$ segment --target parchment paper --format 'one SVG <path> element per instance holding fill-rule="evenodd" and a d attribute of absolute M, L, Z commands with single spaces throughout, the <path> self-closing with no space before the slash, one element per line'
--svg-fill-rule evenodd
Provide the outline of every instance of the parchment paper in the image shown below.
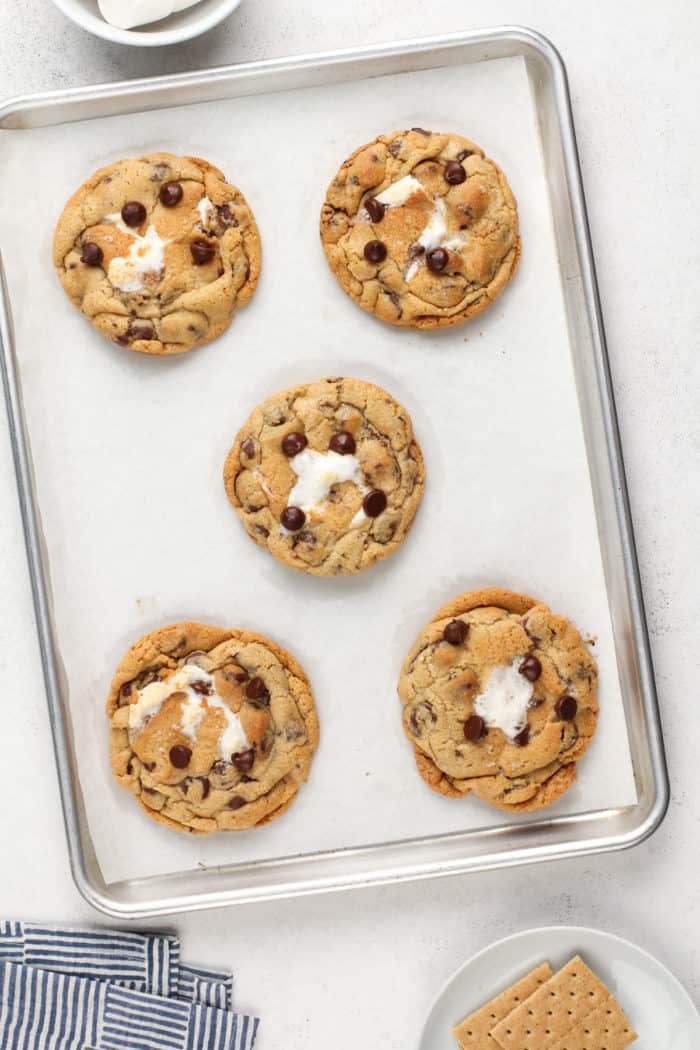
<path fill-rule="evenodd" d="M 446 801 L 421 782 L 401 726 L 396 682 L 403 656 L 422 625 L 444 601 L 464 590 L 492 584 L 534 594 L 596 637 L 602 711 L 596 740 L 581 765 L 576 785 L 547 815 L 626 805 L 636 800 L 545 180 L 528 82 L 523 61 L 515 58 L 25 132 L 7 132 L 2 139 L 0 214 L 38 489 L 82 788 L 96 852 L 107 882 L 210 865 L 396 840 L 504 823 L 508 818 L 477 800 Z M 284 818 L 254 832 L 202 838 L 180 835 L 152 823 L 111 777 L 104 702 L 113 670 L 129 644 L 151 628 L 187 618 L 260 630 L 296 653 L 312 680 L 321 719 L 321 743 L 309 782 Z M 107 343 L 73 309 L 51 268 L 52 229 L 66 199 L 95 168 L 122 157 L 158 150 L 206 156 L 242 188 L 257 215 L 263 239 L 263 275 L 254 299 L 219 341 L 178 359 L 149 359 Z M 484 316 L 446 333 L 420 334 L 384 326 L 357 308 L 336 286 L 318 242 L 318 215 L 327 185 L 345 156 L 379 133 L 414 125 L 465 132 L 504 168 L 519 202 L 524 255 L 515 282 Z M 315 579 L 285 568 L 251 543 L 226 500 L 220 474 L 229 445 L 253 406 L 272 391 L 329 374 L 349 374 L 380 383 L 409 408 L 429 471 L 426 494 L 411 536 L 394 558 L 352 579 Z"/>

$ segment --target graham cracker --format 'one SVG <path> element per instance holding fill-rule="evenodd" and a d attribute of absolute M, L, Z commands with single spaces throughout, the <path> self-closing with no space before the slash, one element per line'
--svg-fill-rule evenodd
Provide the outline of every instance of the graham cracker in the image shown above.
<path fill-rule="evenodd" d="M 562 1041 L 568 1034 L 585 1028 L 584 1021 L 611 998 L 609 991 L 577 956 L 535 991 L 525 1002 L 521 1003 L 491 1029 L 492 1038 L 502 1050 L 552 1050 L 558 1046 L 567 1046 Z"/>
<path fill-rule="evenodd" d="M 631 1027 L 624 1013 L 614 997 L 610 994 L 608 999 L 589 1015 L 579 1027 L 571 1031 L 561 1040 L 553 1045 L 552 1050 L 623 1050 L 637 1039 L 637 1035 Z"/>
<path fill-rule="evenodd" d="M 453 1029 L 453 1033 L 462 1050 L 497 1050 L 497 1046 L 490 1033 L 492 1028 L 522 1002 L 529 998 L 538 987 L 546 982 L 552 975 L 551 967 L 545 962 L 530 972 L 486 1004 L 463 1020 Z"/>

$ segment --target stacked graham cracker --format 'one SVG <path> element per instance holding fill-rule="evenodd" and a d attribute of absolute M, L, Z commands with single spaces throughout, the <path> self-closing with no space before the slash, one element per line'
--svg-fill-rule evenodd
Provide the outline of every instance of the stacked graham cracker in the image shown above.
<path fill-rule="evenodd" d="M 543 963 L 460 1023 L 453 1031 L 462 1050 L 623 1050 L 637 1038 L 618 1003 L 605 986 L 577 956 L 555 974 L 548 963 Z"/>

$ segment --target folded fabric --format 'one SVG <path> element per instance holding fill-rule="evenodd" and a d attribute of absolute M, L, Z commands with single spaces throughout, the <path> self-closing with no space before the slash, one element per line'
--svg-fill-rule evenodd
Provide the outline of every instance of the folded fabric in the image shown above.
<path fill-rule="evenodd" d="M 102 1050 L 253 1050 L 259 1019 L 191 1002 L 164 998 L 99 980 L 2 961 L 0 967 L 0 1050 L 84 1050 L 86 1045 Z"/>
<path fill-rule="evenodd" d="M 225 972 L 181 965 L 179 940 L 175 935 L 61 928 L 18 922 L 0 922 L 0 1050 L 253 1050 L 259 1024 L 258 1018 L 232 1012 L 232 975 Z"/>
<path fill-rule="evenodd" d="M 48 970 L 110 981 L 123 987 L 167 997 L 194 1001 L 225 1010 L 232 1009 L 233 976 L 226 972 L 186 966 L 180 963 L 180 946 L 178 938 L 172 935 L 114 931 L 102 929 L 74 929 L 19 922 L 0 921 L 0 960 L 13 961 Z"/>

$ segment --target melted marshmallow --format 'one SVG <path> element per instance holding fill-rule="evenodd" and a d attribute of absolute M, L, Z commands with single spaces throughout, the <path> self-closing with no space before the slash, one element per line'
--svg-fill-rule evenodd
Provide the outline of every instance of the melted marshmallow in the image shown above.
<path fill-rule="evenodd" d="M 322 453 L 307 448 L 292 458 L 290 464 L 298 479 L 291 492 L 287 502 L 291 506 L 296 506 L 307 512 L 318 506 L 326 500 L 333 485 L 343 482 L 352 482 L 363 492 L 367 491 L 363 478 L 362 468 L 355 455 L 342 455 L 332 450 Z"/>
<path fill-rule="evenodd" d="M 381 194 L 377 195 L 376 200 L 388 207 L 395 207 L 404 205 L 413 195 L 419 192 L 424 195 L 424 191 L 420 182 L 413 175 L 408 175 L 391 184 Z"/>
<path fill-rule="evenodd" d="M 508 665 L 495 667 L 491 672 L 484 691 L 474 699 L 474 712 L 483 718 L 488 726 L 500 728 L 511 742 L 527 723 L 527 715 L 528 705 L 533 693 L 533 684 L 517 670 L 524 659 L 520 656 Z"/>
<path fill-rule="evenodd" d="M 271 490 L 260 468 L 256 467 L 252 470 L 252 475 L 258 482 L 264 491 L 267 495 L 271 495 Z"/>
<path fill-rule="evenodd" d="M 205 228 L 208 226 L 209 222 L 215 211 L 214 206 L 209 198 L 205 195 L 200 200 L 197 205 L 197 210 L 199 214 L 202 227 Z"/>
<path fill-rule="evenodd" d="M 350 481 L 356 485 L 362 495 L 366 494 L 370 489 L 365 485 L 361 466 L 355 455 L 342 455 L 332 450 L 322 453 L 309 449 L 305 449 L 290 460 L 290 465 L 298 479 L 288 496 L 288 505 L 299 507 L 306 513 L 318 508 L 324 504 L 333 485 Z M 349 524 L 350 529 L 358 527 L 368 517 L 361 506 Z M 280 525 L 280 533 L 288 535 L 288 530 Z"/>
<path fill-rule="evenodd" d="M 447 234 L 445 201 L 440 197 L 437 197 L 434 202 L 434 206 L 428 223 L 419 238 L 417 243 L 423 246 L 427 252 L 432 250 L 437 247 L 442 245 L 446 238 Z"/>
<path fill-rule="evenodd" d="M 115 226 L 132 239 L 127 257 L 114 257 L 109 265 L 107 275 L 112 285 L 124 292 L 135 292 L 143 289 L 146 274 L 160 275 L 165 266 L 164 249 L 168 242 L 161 239 L 154 226 L 149 225 L 143 237 L 124 223 L 120 213 L 114 213 L 104 217 L 103 222 Z"/>
<path fill-rule="evenodd" d="M 405 275 L 405 280 L 409 281 L 423 262 L 427 253 L 438 247 L 450 250 L 456 250 L 466 242 L 466 238 L 462 232 L 448 239 L 447 235 L 446 212 L 445 202 L 441 197 L 437 197 L 434 202 L 434 206 L 428 223 L 416 243 L 420 245 L 425 249 L 424 253 L 413 261 L 408 268 Z"/>
<path fill-rule="evenodd" d="M 178 692 L 186 693 L 186 701 L 182 704 L 180 730 L 194 742 L 201 721 L 208 708 L 218 708 L 224 712 L 226 724 L 219 738 L 219 749 L 222 759 L 230 762 L 231 755 L 248 748 L 249 744 L 241 721 L 215 691 L 213 676 L 193 664 L 186 664 L 166 680 L 151 683 L 138 692 L 136 700 L 129 706 L 129 729 L 134 733 L 138 733 L 169 697 Z M 206 683 L 212 690 L 211 695 L 204 696 L 192 689 L 192 683 Z"/>

